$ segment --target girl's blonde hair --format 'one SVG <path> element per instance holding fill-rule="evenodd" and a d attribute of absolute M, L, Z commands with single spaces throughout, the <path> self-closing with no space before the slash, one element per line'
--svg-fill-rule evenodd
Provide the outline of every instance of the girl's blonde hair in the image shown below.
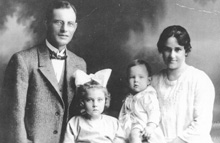
<path fill-rule="evenodd" d="M 105 108 L 104 108 L 105 110 L 109 108 L 110 104 L 111 97 L 109 92 L 108 92 L 107 88 L 102 86 L 97 82 L 93 80 L 90 81 L 82 85 L 80 85 L 77 89 L 77 93 L 79 104 L 78 106 L 80 111 L 81 115 L 84 114 L 83 110 L 85 109 L 84 100 L 87 98 L 88 90 L 93 89 L 98 89 L 102 90 L 105 96 Z"/>

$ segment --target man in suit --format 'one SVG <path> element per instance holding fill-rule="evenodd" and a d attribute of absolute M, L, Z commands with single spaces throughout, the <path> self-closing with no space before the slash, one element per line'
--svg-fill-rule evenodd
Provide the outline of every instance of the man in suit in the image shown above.
<path fill-rule="evenodd" d="M 68 50 L 66 46 L 71 40 L 77 27 L 76 18 L 76 11 L 73 5 L 66 1 L 56 1 L 48 10 L 45 23 L 47 27 L 47 36 L 44 42 L 34 47 L 14 54 L 10 60 L 6 69 L 0 101 L 1 112 L 0 116 L 1 120 L 1 126 L 0 131 L 1 135 L 0 142 L 3 143 L 58 143 L 62 142 L 63 135 L 65 131 L 66 124 L 68 120 L 69 116 L 70 105 L 73 100 L 75 90 L 73 73 L 78 69 L 86 71 L 86 64 L 84 60 Z"/>

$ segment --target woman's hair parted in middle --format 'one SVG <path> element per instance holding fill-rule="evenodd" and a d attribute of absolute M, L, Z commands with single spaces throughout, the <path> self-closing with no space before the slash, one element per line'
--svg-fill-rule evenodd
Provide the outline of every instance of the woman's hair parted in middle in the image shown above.
<path fill-rule="evenodd" d="M 164 29 L 159 38 L 157 45 L 159 53 L 162 53 L 165 45 L 168 39 L 168 38 L 173 37 L 175 37 L 179 45 L 184 46 L 184 48 L 187 54 L 190 52 L 192 47 L 191 48 L 190 40 L 191 42 L 190 37 L 186 29 L 181 26 L 177 25 L 174 25 L 170 26 Z"/>
<path fill-rule="evenodd" d="M 80 110 L 81 110 L 85 109 L 84 100 L 86 100 L 88 94 L 88 90 L 94 89 L 98 89 L 102 90 L 105 96 L 105 110 L 109 108 L 110 104 L 111 97 L 109 92 L 108 91 L 106 87 L 104 87 L 97 82 L 93 80 L 90 81 L 84 84 L 79 86 L 77 90 L 77 94 L 79 103 Z"/>

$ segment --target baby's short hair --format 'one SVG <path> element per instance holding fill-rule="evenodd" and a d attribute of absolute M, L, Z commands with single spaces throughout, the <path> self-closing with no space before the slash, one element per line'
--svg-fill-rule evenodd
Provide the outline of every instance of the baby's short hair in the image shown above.
<path fill-rule="evenodd" d="M 91 89 L 98 89 L 102 90 L 105 96 L 105 110 L 109 108 L 110 104 L 111 97 L 109 92 L 108 91 L 106 87 L 104 87 L 97 82 L 93 80 L 90 81 L 84 84 L 79 86 L 77 89 L 77 95 L 79 100 L 79 104 L 80 110 L 83 110 L 85 108 L 84 103 L 85 98 L 86 99 L 88 91 L 87 93 L 87 91 Z"/>
<path fill-rule="evenodd" d="M 151 68 L 149 64 L 145 61 L 141 59 L 137 59 L 133 60 L 127 67 L 127 71 L 126 69 L 127 73 L 128 76 L 128 73 L 131 67 L 133 67 L 139 65 L 144 65 L 146 68 L 149 76 L 153 75 L 152 74 Z"/>

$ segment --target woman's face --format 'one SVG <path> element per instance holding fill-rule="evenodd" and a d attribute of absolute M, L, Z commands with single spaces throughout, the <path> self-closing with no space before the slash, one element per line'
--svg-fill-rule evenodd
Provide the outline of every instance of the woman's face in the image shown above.
<path fill-rule="evenodd" d="M 168 37 L 166 44 L 165 42 L 164 48 L 162 52 L 162 54 L 164 62 L 166 65 L 168 69 L 173 70 L 181 68 L 185 63 L 186 52 L 185 51 L 184 46 L 179 45 L 176 38 L 174 37 L 170 37 L 169 39 Z"/>

